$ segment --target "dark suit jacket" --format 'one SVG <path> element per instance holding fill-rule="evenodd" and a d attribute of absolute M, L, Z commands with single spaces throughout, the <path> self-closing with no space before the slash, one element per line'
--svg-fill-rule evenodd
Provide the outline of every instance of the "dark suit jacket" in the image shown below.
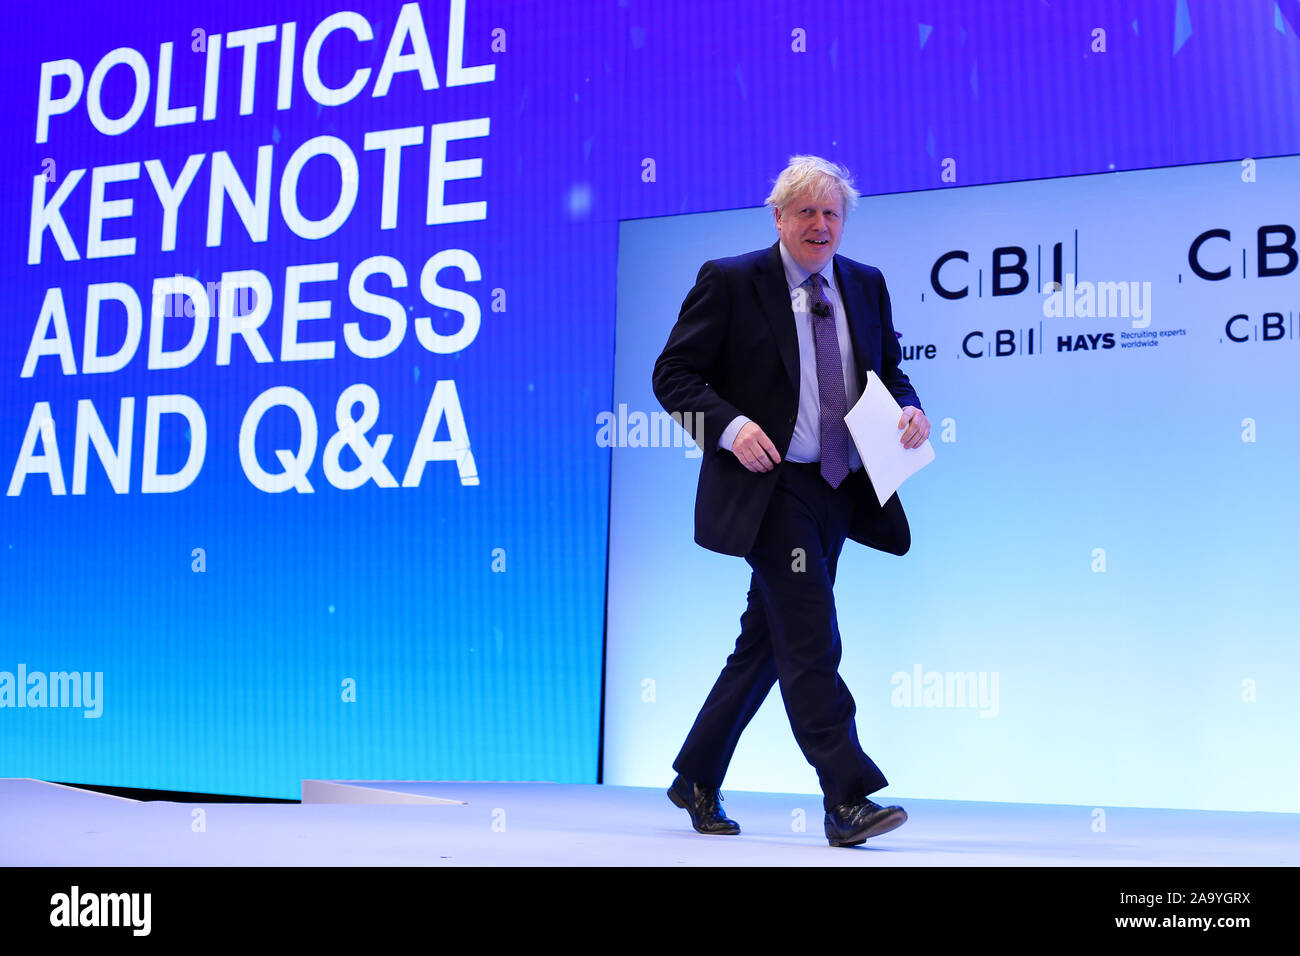
<path fill-rule="evenodd" d="M 739 256 L 708 261 L 702 267 L 653 370 L 653 388 L 665 410 L 702 416 L 703 425 L 696 424 L 693 437 L 704 440 L 695 512 L 695 541 L 704 548 L 741 557 L 751 550 L 782 464 L 768 472 L 749 472 L 729 449 L 717 448 L 721 433 L 737 415 L 744 414 L 761 427 L 785 460 L 797 416 L 800 376 L 796 325 L 778 243 L 769 248 Z M 900 370 L 901 352 L 892 324 L 890 300 L 883 277 L 877 268 L 835 255 L 835 279 L 847 315 L 860 386 L 865 388 L 867 369 L 873 369 L 901 405 L 922 407 L 906 375 Z M 910 548 L 910 530 L 897 493 L 882 508 L 866 480 L 859 490 L 850 538 L 873 548 L 902 556 Z"/>

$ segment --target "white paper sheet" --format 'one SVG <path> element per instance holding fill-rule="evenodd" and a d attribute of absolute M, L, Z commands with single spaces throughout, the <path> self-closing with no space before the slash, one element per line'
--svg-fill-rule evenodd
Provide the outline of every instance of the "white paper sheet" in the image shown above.
<path fill-rule="evenodd" d="M 844 418 L 882 506 L 906 479 L 934 460 L 935 453 L 928 439 L 915 449 L 905 449 L 900 440 L 903 431 L 897 427 L 901 416 L 901 407 L 874 371 L 868 370 L 867 385 L 860 399 Z"/>

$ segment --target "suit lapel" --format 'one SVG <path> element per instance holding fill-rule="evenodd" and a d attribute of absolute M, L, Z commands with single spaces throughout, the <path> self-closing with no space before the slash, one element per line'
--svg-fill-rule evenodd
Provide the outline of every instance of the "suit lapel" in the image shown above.
<path fill-rule="evenodd" d="M 797 395 L 800 387 L 800 372 L 797 333 L 788 284 L 777 241 L 769 250 L 754 273 L 753 284 L 761 309 L 773 332 L 785 368 Z M 856 365 L 859 390 L 865 389 L 867 371 L 876 365 L 876 350 L 872 348 L 867 334 L 869 305 L 865 290 L 856 273 L 841 266 L 839 255 L 834 258 L 836 282 L 845 309 Z"/>
<path fill-rule="evenodd" d="M 788 285 L 777 241 L 770 249 L 755 271 L 753 282 L 760 307 L 774 335 L 782 361 L 797 396 L 800 386 L 800 377 L 797 333 Z"/>

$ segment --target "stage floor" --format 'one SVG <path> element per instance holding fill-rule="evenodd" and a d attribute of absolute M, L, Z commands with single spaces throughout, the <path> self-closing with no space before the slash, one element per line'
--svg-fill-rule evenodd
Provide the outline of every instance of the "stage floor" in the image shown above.
<path fill-rule="evenodd" d="M 717 866 L 1294 866 L 1300 863 L 1300 814 L 1105 808 L 1104 831 L 1094 830 L 1095 807 L 975 803 L 896 798 L 911 818 L 903 827 L 853 848 L 830 848 L 823 835 L 821 802 L 816 796 L 725 791 L 724 811 L 743 827 L 740 836 L 696 835 L 685 812 L 671 805 L 662 789 L 534 783 L 351 781 L 304 781 L 302 804 L 261 804 L 140 802 L 33 780 L 0 779 L 0 866 Z"/>

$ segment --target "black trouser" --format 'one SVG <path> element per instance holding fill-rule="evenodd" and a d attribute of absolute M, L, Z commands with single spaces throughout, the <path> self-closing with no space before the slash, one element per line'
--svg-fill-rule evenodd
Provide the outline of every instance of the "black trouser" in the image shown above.
<path fill-rule="evenodd" d="M 852 518 L 854 490 L 868 484 L 862 471 L 853 472 L 836 491 L 821 477 L 818 463 L 783 462 L 753 548 L 745 558 L 753 570 L 740 636 L 673 765 L 681 775 L 703 786 L 720 787 L 739 737 L 777 680 L 797 744 L 818 775 L 826 809 L 861 798 L 887 786 L 887 780 L 859 744 L 854 720 L 856 709 L 852 694 L 837 673 L 842 649 L 833 596 L 836 564 Z"/>

